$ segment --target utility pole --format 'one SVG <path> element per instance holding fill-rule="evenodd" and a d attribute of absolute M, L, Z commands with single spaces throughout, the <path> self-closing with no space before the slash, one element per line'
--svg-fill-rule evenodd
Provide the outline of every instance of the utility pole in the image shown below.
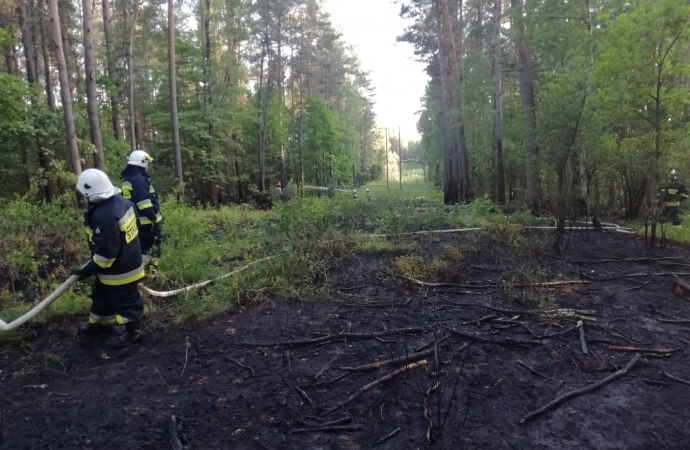
<path fill-rule="evenodd" d="M 389 165 L 388 144 L 388 139 L 387 126 L 385 129 L 385 147 L 386 167 L 386 175 L 387 189 L 389 189 Z"/>
<path fill-rule="evenodd" d="M 399 126 L 399 141 L 398 139 L 399 147 L 399 174 L 400 190 L 402 190 L 402 148 L 401 133 L 401 129 Z"/>

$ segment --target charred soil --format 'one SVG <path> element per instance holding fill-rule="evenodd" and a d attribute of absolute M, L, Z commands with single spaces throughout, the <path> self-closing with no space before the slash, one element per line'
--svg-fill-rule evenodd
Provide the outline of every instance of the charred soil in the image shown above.
<path fill-rule="evenodd" d="M 169 449 L 173 434 L 189 449 L 436 449 L 685 449 L 690 441 L 690 387 L 664 378 L 661 371 L 686 379 L 690 378 L 690 326 L 662 321 L 690 317 L 690 302 L 671 293 L 672 276 L 617 277 L 624 274 L 685 272 L 680 264 L 690 264 L 690 252 L 684 249 L 667 249 L 648 255 L 642 242 L 622 233 L 573 234 L 566 259 L 546 255 L 545 235 L 531 234 L 518 247 L 484 233 L 409 237 L 417 242 L 418 254 L 429 260 L 457 247 L 456 257 L 437 281 L 464 286 L 425 287 L 392 275 L 396 268 L 390 256 L 359 256 L 340 262 L 330 273 L 331 298 L 320 301 L 278 298 L 183 327 L 151 327 L 140 344 L 121 350 L 112 349 L 105 338 L 82 337 L 75 334 L 82 317 L 66 317 L 31 326 L 19 341 L 3 342 L 0 355 L 0 448 L 15 449 Z M 564 393 L 597 382 L 625 366 L 636 354 L 611 350 L 609 346 L 675 350 L 669 354 L 646 352 L 629 373 L 591 393 L 583 394 L 520 426 L 519 419 Z M 550 316 L 533 312 L 559 309 L 589 310 L 584 326 L 588 352 L 584 355 L 580 336 L 577 317 Z M 357 372 L 350 368 L 397 358 L 390 366 Z M 536 285 L 553 280 L 583 280 L 587 284 Z M 396 371 L 397 375 L 355 395 L 366 385 Z M 423 360 L 427 362 L 405 371 L 400 368 Z M 178 418 L 177 426 L 169 426 L 173 415 Z M 680 259 L 634 260 L 645 257 Z M 450 332 L 485 338 L 478 340 Z M 356 335 L 377 332 L 378 336 Z"/>

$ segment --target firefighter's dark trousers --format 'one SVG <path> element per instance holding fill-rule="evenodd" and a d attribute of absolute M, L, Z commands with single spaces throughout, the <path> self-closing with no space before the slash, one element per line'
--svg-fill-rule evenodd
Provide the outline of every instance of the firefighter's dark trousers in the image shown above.
<path fill-rule="evenodd" d="M 139 237 L 142 249 L 142 255 L 147 255 L 155 257 L 160 257 L 160 251 L 161 245 L 164 239 L 161 230 L 161 225 L 159 224 L 155 229 L 150 226 L 142 226 L 139 230 Z"/>
<path fill-rule="evenodd" d="M 677 202 L 673 202 L 672 204 L 666 204 L 664 207 L 664 222 L 670 221 L 675 226 L 681 225 L 680 210 L 679 206 Z"/>
<path fill-rule="evenodd" d="M 116 323 L 122 325 L 140 318 L 143 313 L 143 300 L 138 291 L 137 286 L 138 282 L 131 283 L 119 286 L 104 285 L 97 278 L 93 284 L 91 297 L 93 301 L 90 314 L 89 323 L 107 325 Z"/>

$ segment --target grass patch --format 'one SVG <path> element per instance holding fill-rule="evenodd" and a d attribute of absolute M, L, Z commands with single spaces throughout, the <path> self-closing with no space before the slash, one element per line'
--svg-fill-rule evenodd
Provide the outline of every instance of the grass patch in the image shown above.
<path fill-rule="evenodd" d="M 403 256 L 395 259 L 394 264 L 404 276 L 422 281 L 435 281 L 441 278 L 444 273 L 448 271 L 449 267 L 449 262 L 442 259 L 430 259 L 416 256 Z"/>
<path fill-rule="evenodd" d="M 363 239 L 358 241 L 354 251 L 356 254 L 372 256 L 398 256 L 407 255 L 416 251 L 419 248 L 417 242 L 396 242 L 383 239 L 373 238 L 371 239 Z"/>

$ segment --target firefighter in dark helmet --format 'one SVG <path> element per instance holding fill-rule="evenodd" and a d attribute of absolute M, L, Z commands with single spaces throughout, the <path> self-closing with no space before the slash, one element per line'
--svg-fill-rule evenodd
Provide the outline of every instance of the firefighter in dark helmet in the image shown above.
<path fill-rule="evenodd" d="M 690 195 L 690 191 L 686 188 L 684 184 L 679 181 L 675 170 L 671 170 L 668 181 L 666 183 L 661 189 L 661 195 L 664 205 L 664 209 L 662 215 L 662 221 L 666 222 L 670 219 L 674 226 L 677 226 L 681 224 L 680 215 L 680 203 L 686 200 Z"/>
<path fill-rule="evenodd" d="M 152 257 L 156 258 L 160 256 L 160 246 L 162 242 L 161 227 L 163 219 L 160 212 L 158 196 L 150 181 L 150 177 L 146 170 L 149 164 L 153 159 L 145 152 L 137 149 L 130 154 L 127 165 L 121 175 L 123 180 L 122 185 L 123 196 L 137 206 L 140 217 L 140 238 L 144 260 L 148 260 Z"/>
<path fill-rule="evenodd" d="M 71 272 L 84 280 L 95 274 L 96 278 L 92 288 L 92 305 L 88 325 L 79 330 L 86 333 L 100 333 L 113 331 L 115 324 L 124 325 L 125 333 L 120 338 L 120 342 L 132 342 L 139 337 L 143 307 L 143 301 L 137 289 L 138 282 L 145 277 L 138 228 L 138 217 L 134 205 L 120 195 L 120 189 L 114 187 L 105 173 L 96 169 L 87 169 L 79 175 L 77 182 L 77 190 L 89 200 L 84 222 L 92 257 L 86 265 Z"/>

